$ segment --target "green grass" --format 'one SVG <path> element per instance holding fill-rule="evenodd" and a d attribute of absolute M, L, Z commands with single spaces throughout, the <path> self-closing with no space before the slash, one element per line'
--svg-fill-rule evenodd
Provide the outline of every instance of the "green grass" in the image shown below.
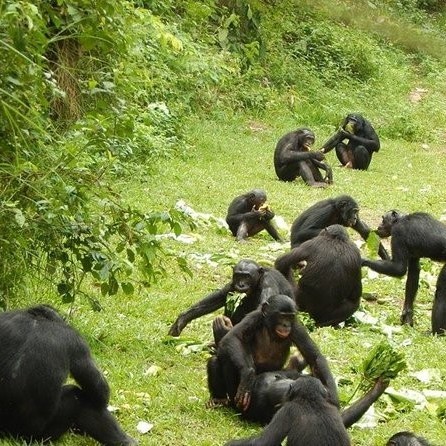
<path fill-rule="evenodd" d="M 142 445 L 219 445 L 231 438 L 254 434 L 260 430 L 259 426 L 240 421 L 236 415 L 227 410 L 209 410 L 204 407 L 208 397 L 206 378 L 206 351 L 186 354 L 179 348 L 164 342 L 169 327 L 179 313 L 214 289 L 222 286 L 230 277 L 232 265 L 245 256 L 270 266 L 279 253 L 289 250 L 289 244 L 277 245 L 265 234 L 260 234 L 243 244 L 238 243 L 227 233 L 222 233 L 213 225 L 199 227 L 192 235 L 197 238 L 194 245 L 168 241 L 168 247 L 187 257 L 193 273 L 192 279 L 182 275 L 173 264 L 168 276 L 150 289 L 138 290 L 132 298 L 122 294 L 102 299 L 105 311 L 98 313 L 89 311 L 87 304 L 79 301 L 74 306 L 73 324 L 85 335 L 101 368 L 105 371 L 112 387 L 111 404 L 118 408 L 117 416 L 127 432 L 139 440 Z M 362 219 L 374 228 L 385 211 L 395 207 L 406 212 L 424 210 L 439 218 L 446 215 L 444 166 L 445 154 L 441 146 L 424 149 L 418 144 L 383 140 L 381 151 L 374 156 L 370 170 L 365 173 L 338 168 L 334 152 L 327 155 L 334 168 L 334 186 L 323 190 L 309 188 L 300 182 L 282 183 L 276 179 L 272 163 L 272 154 L 276 140 L 285 132 L 297 126 L 289 116 L 278 120 L 258 119 L 254 122 L 241 116 L 232 116 L 223 121 L 191 119 L 188 127 L 191 146 L 185 155 L 154 166 L 156 172 L 147 176 L 140 182 L 137 175 L 130 181 L 122 181 L 122 188 L 128 201 L 144 210 L 166 209 L 182 198 L 196 211 L 224 218 L 229 203 L 234 196 L 255 187 L 267 190 L 270 206 L 290 225 L 300 212 L 316 201 L 345 193 L 350 194 L 360 202 Z M 314 331 L 312 336 L 328 359 L 334 375 L 348 383 L 340 387 L 341 398 L 348 400 L 360 377 L 351 367 L 359 367 L 370 348 L 386 337 L 379 327 L 385 324 L 396 328 L 390 342 L 405 354 L 409 369 L 391 383 L 396 390 L 444 389 L 446 354 L 445 339 L 429 336 L 430 312 L 433 296 L 432 279 L 424 275 L 415 306 L 415 328 L 399 327 L 399 317 L 404 291 L 404 281 L 385 277 L 371 278 L 364 268 L 364 291 L 376 295 L 379 301 L 362 303 L 363 309 L 380 320 L 375 326 L 362 323 L 339 330 L 325 328 Z M 439 444 L 446 438 L 446 426 L 430 410 L 413 410 L 397 413 L 372 429 L 350 428 L 353 444 L 360 446 L 383 445 L 389 436 L 399 430 L 413 430 Z M 212 314 L 194 321 L 183 331 L 182 336 L 202 344 L 211 340 Z M 440 369 L 442 380 L 422 385 L 409 373 L 427 368 Z M 218 266 L 195 261 L 193 254 L 222 254 Z M 95 444 L 90 440 L 67 434 L 61 445 L 82 445 Z M 152 431 L 146 435 L 138 434 L 136 427 L 140 420 L 154 424 Z M 315 129 L 319 144 L 329 135 Z M 377 406 L 383 412 L 388 406 L 384 397 Z M 359 240 L 358 234 L 350 231 L 351 238 Z M 282 234 L 286 239 L 290 235 L 282 230 Z"/>

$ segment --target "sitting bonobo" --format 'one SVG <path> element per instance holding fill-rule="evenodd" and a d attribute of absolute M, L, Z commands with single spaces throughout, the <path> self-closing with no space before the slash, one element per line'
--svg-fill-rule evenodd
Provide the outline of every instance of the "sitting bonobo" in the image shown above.
<path fill-rule="evenodd" d="M 291 346 L 296 346 L 311 369 L 312 374 L 321 380 L 331 396 L 334 404 L 338 407 L 338 401 L 336 385 L 325 358 L 310 337 L 306 329 L 296 318 L 297 312 L 296 304 L 290 297 L 283 295 L 273 295 L 257 309 L 246 315 L 244 319 L 232 328 L 220 341 L 216 355 L 211 357 L 208 362 L 208 383 L 211 396 L 210 405 L 228 404 L 245 412 L 249 409 L 252 393 L 258 374 L 263 372 L 278 371 L 282 370 L 288 358 Z"/>
<path fill-rule="evenodd" d="M 29 309 L 4 312 L 0 316 L 0 434 L 23 438 L 27 441 L 43 441 L 56 440 L 69 430 L 88 435 L 104 445 L 111 446 L 124 446 L 137 445 L 136 441 L 123 432 L 115 418 L 107 409 L 110 391 L 107 382 L 92 359 L 89 348 L 80 335 L 63 320 L 55 310 L 47 306 L 41 305 Z M 76 384 L 65 384 L 69 374 L 74 380 Z"/>
<path fill-rule="evenodd" d="M 311 148 L 315 141 L 315 135 L 309 128 L 300 128 L 284 135 L 277 143 L 274 154 L 274 165 L 277 176 L 280 180 L 289 182 L 294 180 L 299 176 L 308 185 L 314 187 L 325 187 L 333 182 L 332 168 L 324 162 L 325 156 L 321 151 L 312 151 Z M 325 177 L 322 176 L 320 169 L 325 171 Z"/>
<path fill-rule="evenodd" d="M 229 206 L 226 219 L 229 228 L 238 241 L 245 241 L 247 238 L 255 235 L 265 229 L 276 241 L 282 241 L 272 221 L 275 215 L 273 211 L 268 207 L 266 193 L 260 189 L 254 189 L 233 199 Z"/>

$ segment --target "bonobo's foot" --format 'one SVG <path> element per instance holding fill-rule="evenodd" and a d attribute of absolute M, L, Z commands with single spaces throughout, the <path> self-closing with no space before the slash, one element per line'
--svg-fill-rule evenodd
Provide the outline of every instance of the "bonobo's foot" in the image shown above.
<path fill-rule="evenodd" d="M 227 397 L 225 398 L 211 398 L 206 404 L 206 408 L 209 409 L 213 409 L 221 407 L 228 407 L 230 404 L 230 402 L 228 398 Z"/>
<path fill-rule="evenodd" d="M 328 187 L 329 184 L 325 182 L 315 182 L 313 183 L 309 183 L 308 185 L 314 188 L 324 188 Z"/>
<path fill-rule="evenodd" d="M 404 310 L 401 316 L 401 324 L 406 324 L 412 326 L 413 326 L 413 311 L 411 310 Z"/>

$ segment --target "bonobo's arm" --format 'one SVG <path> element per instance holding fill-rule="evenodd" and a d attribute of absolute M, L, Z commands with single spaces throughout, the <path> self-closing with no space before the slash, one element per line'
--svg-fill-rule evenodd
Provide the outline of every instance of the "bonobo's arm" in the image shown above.
<path fill-rule="evenodd" d="M 86 399 L 92 403 L 94 407 L 102 408 L 106 407 L 109 401 L 110 392 L 108 384 L 104 377 L 97 367 L 92 358 L 87 344 L 73 331 L 72 336 L 67 347 L 70 357 L 70 372 L 77 384 L 81 387 Z"/>
<path fill-rule="evenodd" d="M 296 286 L 296 283 L 293 272 L 299 265 L 299 263 L 307 259 L 309 254 L 309 243 L 304 242 L 304 243 L 296 248 L 294 248 L 289 252 L 284 254 L 276 259 L 275 264 L 275 268 L 283 274 L 288 281 L 292 286 Z"/>
<path fill-rule="evenodd" d="M 226 304 L 227 295 L 232 289 L 232 282 L 230 282 L 221 289 L 213 292 L 195 304 L 187 310 L 179 315 L 176 321 L 171 326 L 168 334 L 172 336 L 179 336 L 181 332 L 190 321 L 206 314 L 208 314 L 222 307 Z"/>
<path fill-rule="evenodd" d="M 377 272 L 394 277 L 401 277 L 405 275 L 408 267 L 409 255 L 404 238 L 404 233 L 398 234 L 399 233 L 394 233 L 391 240 L 392 258 L 391 260 L 379 260 L 375 261 L 366 259 L 362 259 L 361 264 L 368 267 Z"/>
<path fill-rule="evenodd" d="M 293 423 L 296 419 L 292 409 L 292 403 L 288 403 L 281 407 L 270 422 L 259 436 L 251 438 L 238 440 L 233 440 L 225 444 L 224 446 L 280 446 L 282 442 L 288 435 L 292 427 L 296 427 Z"/>
<path fill-rule="evenodd" d="M 260 310 L 256 310 L 250 313 L 229 332 L 221 341 L 219 345 L 219 350 L 224 357 L 223 361 L 229 360 L 235 368 L 239 371 L 240 381 L 235 398 L 236 405 L 244 411 L 249 407 L 252 389 L 256 375 L 255 364 L 251 349 L 253 342 L 253 338 L 258 330 L 261 329 L 263 322 L 263 316 Z"/>
<path fill-rule="evenodd" d="M 273 239 L 279 242 L 283 241 L 282 240 L 277 230 L 271 221 L 265 221 L 264 224 L 265 229 L 272 238 L 273 236 Z"/>
<path fill-rule="evenodd" d="M 352 405 L 346 409 L 342 411 L 341 415 L 345 427 L 348 428 L 358 421 L 375 401 L 383 394 L 385 390 L 388 386 L 390 381 L 383 380 L 382 378 L 378 378 L 373 387 L 364 395 Z"/>
<path fill-rule="evenodd" d="M 356 222 L 354 226 L 351 227 L 358 232 L 365 241 L 366 241 L 369 236 L 371 231 L 369 227 L 358 217 Z M 378 255 L 384 260 L 390 260 L 390 257 L 381 242 L 379 244 L 378 251 Z"/>
<path fill-rule="evenodd" d="M 319 151 L 308 151 L 300 149 L 293 148 L 290 144 L 281 154 L 281 159 L 283 163 L 299 162 L 300 161 L 315 160 L 322 161 L 325 157 L 323 153 Z"/>
<path fill-rule="evenodd" d="M 365 147 L 368 151 L 378 151 L 380 146 L 379 140 L 371 134 L 369 137 L 365 137 L 345 132 L 344 137 L 346 137 L 350 140 L 355 142 L 357 145 L 361 145 Z"/>
<path fill-rule="evenodd" d="M 332 168 L 326 163 L 322 161 L 319 161 L 315 159 L 312 159 L 312 163 L 317 167 L 325 171 L 326 173 L 324 180 L 329 184 L 333 184 L 333 177 Z"/>
<path fill-rule="evenodd" d="M 310 367 L 313 375 L 319 379 L 327 389 L 329 396 L 329 401 L 333 404 L 339 407 L 339 401 L 336 384 L 333 376 L 329 368 L 327 361 L 309 335 L 305 327 L 301 323 L 300 321 L 296 320 L 291 334 L 293 343 L 294 343 Z"/>

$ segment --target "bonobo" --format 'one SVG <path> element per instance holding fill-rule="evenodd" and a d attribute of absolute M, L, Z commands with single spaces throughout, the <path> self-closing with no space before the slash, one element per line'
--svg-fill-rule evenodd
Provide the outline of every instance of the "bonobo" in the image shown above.
<path fill-rule="evenodd" d="M 2 434 L 35 441 L 55 440 L 71 429 L 92 437 L 103 445 L 137 445 L 136 441 L 124 433 L 115 419 L 107 409 L 109 398 L 109 386 L 94 362 L 86 343 L 76 331 L 66 324 L 56 311 L 50 307 L 42 305 L 25 310 L 8 311 L 0 314 L 0 430 Z M 70 373 L 76 384 L 65 384 Z"/>
<path fill-rule="evenodd" d="M 310 446 L 332 445 L 341 446 L 350 446 L 351 442 L 337 406 L 330 401 L 327 390 L 319 380 L 311 376 L 302 376 L 293 382 L 289 387 L 286 397 L 286 401 L 276 414 L 260 436 L 250 439 L 229 441 L 225 446 L 280 445 L 286 437 L 288 446 L 297 446 L 301 445 Z"/>
<path fill-rule="evenodd" d="M 363 239 L 367 240 L 371 230 L 359 217 L 359 207 L 356 201 L 350 195 L 342 195 L 337 197 L 325 199 L 315 203 L 299 215 L 293 223 L 291 229 L 291 247 L 293 248 L 298 246 L 305 241 L 317 236 L 321 230 L 330 225 L 339 224 L 346 227 L 350 227 L 360 234 Z M 384 259 L 388 259 L 389 257 L 384 247 L 380 244 L 378 250 L 379 256 Z"/>
<path fill-rule="evenodd" d="M 321 150 L 324 154 L 335 148 L 337 157 L 343 166 L 355 169 L 363 170 L 367 170 L 370 164 L 373 152 L 378 152 L 380 148 L 380 143 L 379 138 L 369 121 L 359 114 L 349 114 L 343 121 L 337 132 L 328 139 L 324 144 Z"/>
<path fill-rule="evenodd" d="M 401 320 L 403 324 L 413 325 L 413 307 L 418 288 L 420 269 L 420 258 L 424 257 L 437 261 L 446 261 L 446 225 L 435 219 L 429 214 L 420 212 L 404 214 L 392 209 L 383 216 L 382 221 L 376 232 L 382 239 L 391 236 L 391 243 L 392 259 L 376 261 L 366 259 L 362 259 L 362 265 L 369 267 L 376 272 L 396 277 L 401 277 L 408 273 L 405 287 L 405 297 Z M 443 266 L 437 280 L 437 286 L 432 311 L 431 322 L 433 334 L 444 334 L 446 327 L 446 266 Z"/>
<path fill-rule="evenodd" d="M 317 326 L 337 325 L 348 318 L 358 309 L 362 293 L 361 270 L 361 255 L 357 246 L 350 240 L 347 232 L 342 225 L 335 224 L 323 229 L 316 237 L 306 241 L 289 252 L 277 258 L 275 266 L 289 281 L 295 290 L 295 297 L 299 310 L 307 312 L 315 321 Z M 302 265 L 305 261 L 305 265 L 301 270 L 300 278 L 297 285 L 294 278 L 294 270 Z"/>
<path fill-rule="evenodd" d="M 277 143 L 274 154 L 274 164 L 276 173 L 279 179 L 283 181 L 292 181 L 300 176 L 307 185 L 315 187 L 325 187 L 333 182 L 332 170 L 330 166 L 324 162 L 325 156 L 322 152 L 310 150 L 315 140 L 315 135 L 309 128 L 300 128 L 284 135 Z M 326 174 L 324 178 L 319 169 L 325 170 Z"/>
<path fill-rule="evenodd" d="M 418 436 L 410 432 L 404 431 L 406 432 L 400 432 L 394 435 L 390 438 L 386 444 L 386 446 L 432 446 L 425 439 Z"/>
<path fill-rule="evenodd" d="M 247 410 L 242 413 L 243 418 L 248 420 L 265 424 L 269 423 L 282 404 L 285 402 L 288 391 L 295 381 L 309 375 L 302 375 L 300 371 L 293 369 L 271 372 L 264 372 L 257 375 L 255 381 L 252 392 L 251 402 Z M 350 406 L 342 411 L 341 415 L 344 426 L 348 428 L 358 421 L 370 407 L 384 392 L 390 382 L 380 377 L 375 381 L 370 389 Z M 336 399 L 329 395 L 327 390 L 327 400 L 331 403 Z"/>
<path fill-rule="evenodd" d="M 313 375 L 318 378 L 328 390 L 334 405 L 339 406 L 336 386 L 326 360 L 310 337 L 306 329 L 296 318 L 297 310 L 295 302 L 289 297 L 284 295 L 273 295 L 257 309 L 251 312 L 222 338 L 217 349 L 217 354 L 209 359 L 207 367 L 208 373 L 208 382 L 211 398 L 210 404 L 229 404 L 245 413 L 249 408 L 252 394 L 258 374 L 265 372 L 282 370 L 290 352 L 290 348 L 294 343 L 310 367 Z"/>
<path fill-rule="evenodd" d="M 260 189 L 255 189 L 233 199 L 228 209 L 226 221 L 232 233 L 238 241 L 243 241 L 247 238 L 256 234 L 265 229 L 277 242 L 282 240 L 272 222 L 275 214 L 266 203 L 267 199 L 266 193 Z"/>
<path fill-rule="evenodd" d="M 245 259 L 238 262 L 233 269 L 232 280 L 222 288 L 210 294 L 179 315 L 169 330 L 169 335 L 178 336 L 187 324 L 192 320 L 221 308 L 225 307 L 224 315 L 218 317 L 214 320 L 213 329 L 215 342 L 217 345 L 219 341 L 233 325 L 237 324 L 250 312 L 254 310 L 269 297 L 276 294 L 284 294 L 293 298 L 293 292 L 291 286 L 282 274 L 275 269 L 264 267 L 249 259 Z M 245 294 L 237 302 L 233 302 L 229 297 L 233 292 Z M 229 302 L 234 308 L 230 308 Z"/>
<path fill-rule="evenodd" d="M 250 439 L 229 441 L 225 446 L 280 445 L 286 437 L 288 446 L 319 446 L 323 445 L 350 446 L 351 444 L 346 428 L 358 420 L 386 389 L 389 383 L 379 379 L 371 390 L 342 414 L 337 406 L 333 403 L 329 392 L 318 379 L 307 375 L 303 375 L 295 380 L 284 378 L 273 381 L 273 377 L 268 376 L 269 381 L 273 384 L 263 383 L 262 392 L 272 392 L 268 387 L 275 386 L 279 389 L 276 383 L 280 383 L 280 392 L 285 396 L 277 404 L 283 404 L 274 416 L 269 424 L 259 436 Z M 259 379 L 264 375 L 273 375 L 273 371 L 259 375 Z M 253 393 L 253 405 L 255 396 Z M 271 410 L 271 405 L 267 409 Z"/>

